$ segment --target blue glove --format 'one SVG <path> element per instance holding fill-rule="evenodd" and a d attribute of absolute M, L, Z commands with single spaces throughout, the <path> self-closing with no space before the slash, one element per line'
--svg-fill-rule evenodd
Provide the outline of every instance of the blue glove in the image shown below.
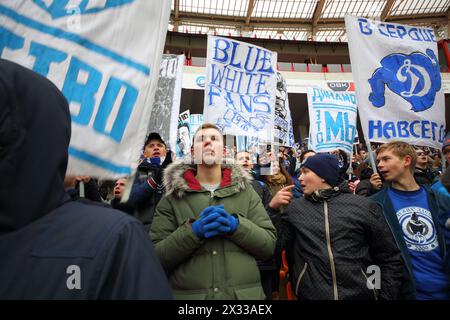
<path fill-rule="evenodd" d="M 200 214 L 199 213 L 200 218 L 202 218 L 209 215 L 210 214 L 218 207 L 216 206 L 209 206 L 202 210 Z M 223 206 L 222 207 L 223 209 Z"/>
<path fill-rule="evenodd" d="M 219 212 L 213 212 L 208 215 L 201 217 L 192 224 L 192 229 L 199 239 L 213 237 L 221 232 L 225 232 L 227 228 L 226 226 L 224 231 L 224 228 L 222 225 L 225 221 Z"/>
<path fill-rule="evenodd" d="M 224 209 L 224 205 L 222 203 L 221 205 L 211 206 L 210 206 L 206 208 L 200 213 L 200 217 L 204 217 L 209 215 L 210 214 L 214 212 L 219 208 Z"/>
<path fill-rule="evenodd" d="M 234 216 L 229 214 L 223 209 L 220 209 L 220 208 L 215 211 L 218 212 L 224 220 L 224 222 L 220 221 L 225 224 L 228 230 L 224 233 L 230 234 L 233 234 L 236 230 L 239 224 L 239 220 Z"/>
<path fill-rule="evenodd" d="M 210 238 L 218 235 L 225 234 L 229 232 L 230 227 L 226 225 L 227 221 L 226 219 L 219 214 L 219 216 L 213 221 L 205 225 L 204 226 L 203 231 L 204 229 L 204 237 L 206 238 Z"/>
<path fill-rule="evenodd" d="M 215 206 L 211 206 L 202 211 L 200 215 L 202 217 L 208 216 L 214 213 L 218 213 L 221 215 L 214 221 L 219 223 L 222 225 L 214 224 L 210 224 L 209 227 L 217 226 L 216 231 L 221 232 L 218 234 L 231 234 L 235 232 L 239 224 L 239 220 L 233 216 L 228 213 L 224 208 L 223 204 Z M 214 231 L 209 231 L 212 232 Z"/>

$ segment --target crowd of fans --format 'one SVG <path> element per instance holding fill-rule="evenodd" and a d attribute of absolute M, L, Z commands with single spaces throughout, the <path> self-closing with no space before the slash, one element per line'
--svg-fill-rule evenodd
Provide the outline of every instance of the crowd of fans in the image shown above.
<path fill-rule="evenodd" d="M 402 202 L 401 196 L 392 185 L 399 183 L 399 192 L 414 192 L 417 188 L 421 193 L 405 196 L 410 200 L 422 201 L 434 192 L 428 188 L 439 185 L 442 173 L 440 151 L 397 142 L 386 144 L 376 144 L 373 151 L 379 166 L 374 173 L 366 147 L 355 143 L 353 154 L 349 155 L 340 150 L 319 154 L 300 144 L 295 148 L 280 146 L 276 155 L 270 148 L 260 154 L 253 151 L 225 148 L 223 162 L 242 177 L 248 177 L 248 183 L 256 193 L 277 231 L 272 254 L 259 258 L 256 252 L 251 252 L 257 263 L 261 280 L 253 279 L 263 288 L 263 294 L 249 295 L 253 298 L 282 299 L 294 296 L 300 299 L 396 299 L 401 298 L 450 299 L 450 289 L 445 258 L 437 258 L 434 264 L 423 264 L 421 260 L 440 256 L 438 252 L 426 256 L 419 250 L 419 257 L 398 244 L 406 241 L 394 223 L 388 223 L 399 209 L 397 202 Z M 154 132 L 149 135 L 143 149 L 143 155 L 127 201 L 121 201 L 128 177 L 116 180 L 111 206 L 135 216 L 150 230 L 156 212 L 157 222 L 150 233 L 169 278 L 177 278 L 171 285 L 178 298 L 197 298 L 188 294 L 190 290 L 206 289 L 202 296 L 209 299 L 224 298 L 240 298 L 234 291 L 237 284 L 231 284 L 223 279 L 224 292 L 214 292 L 214 283 L 208 282 L 189 285 L 191 276 L 210 274 L 202 265 L 211 265 L 211 261 L 199 260 L 197 271 L 192 270 L 192 255 L 198 250 L 202 239 L 213 238 L 196 229 L 199 221 L 211 222 L 203 219 L 193 221 L 188 238 L 197 235 L 191 248 L 183 246 L 189 239 L 165 240 L 178 231 L 175 225 L 166 225 L 167 221 L 161 219 L 159 213 L 177 207 L 182 198 L 173 196 L 176 189 L 175 181 L 182 185 L 183 176 L 189 186 L 199 181 L 198 190 L 215 192 L 222 185 L 204 183 L 200 181 L 192 158 L 172 161 L 173 155 L 159 134 Z M 429 210 L 436 229 L 442 226 L 444 239 L 447 231 L 445 223 L 449 215 L 450 199 L 442 187 L 437 193 L 445 195 L 435 204 L 441 207 L 440 212 L 432 210 L 431 196 L 423 206 Z M 383 270 L 381 290 L 368 291 L 361 279 L 368 277 L 363 266 L 375 265 Z M 197 196 L 187 211 L 180 210 L 170 221 L 185 222 L 179 215 L 187 219 L 196 217 L 195 206 L 200 211 L 200 218 L 210 206 L 211 199 L 203 203 Z M 85 198 L 99 202 L 98 191 L 86 177 L 77 177 L 74 181 L 83 181 L 86 190 L 95 189 L 86 193 Z M 233 255 L 222 248 L 225 259 L 230 260 L 230 269 L 251 268 L 242 261 L 233 262 Z M 216 136 L 212 142 L 223 139 L 215 125 L 204 124 L 195 136 L 205 131 L 215 131 Z M 185 259 L 190 260 L 190 268 L 180 275 L 172 274 Z M 448 166 L 450 162 L 450 142 L 448 138 L 441 149 Z M 334 261 L 328 278 L 322 274 L 330 263 L 327 253 L 327 241 Z M 172 163 L 171 169 L 183 162 L 182 169 L 167 173 L 166 168 Z M 391 167 L 392 158 L 401 163 L 406 157 L 409 163 Z M 224 213 L 225 197 L 221 196 L 217 201 L 222 207 L 217 210 Z M 288 264 L 287 277 L 283 275 L 283 258 Z M 414 216 L 410 223 L 423 224 L 420 217 Z M 322 206 L 324 202 L 330 203 L 327 217 Z M 337 274 L 345 279 L 345 284 L 337 285 Z M 406 281 L 401 278 L 406 269 L 411 277 Z M 254 242 L 263 245 L 268 241 L 254 238 Z M 312 265 L 309 260 L 319 259 L 318 266 Z M 245 208 L 246 204 L 240 203 L 235 212 Z M 389 217 L 382 210 L 391 210 L 395 207 Z M 406 187 L 402 183 L 406 175 L 409 180 Z M 446 241 L 435 244 L 444 249 Z M 185 174 L 193 171 L 190 182 Z M 328 231 L 325 227 L 324 215 L 328 220 Z M 157 205 L 166 193 L 164 204 Z M 300 281 L 309 272 L 307 282 Z M 433 288 L 433 281 L 442 282 Z M 215 251 L 207 246 L 201 250 Z M 179 263 L 174 265 L 168 255 Z M 330 238 L 324 242 L 324 233 Z M 227 277 L 240 277 L 229 273 Z M 164 183 L 163 175 L 168 175 Z M 342 246 L 338 240 L 342 236 Z M 352 234 L 353 229 L 360 231 Z"/>
<path fill-rule="evenodd" d="M 339 149 L 329 153 L 317 153 L 302 145 L 255 151 L 226 148 L 222 134 L 216 125 L 205 123 L 194 134 L 189 159 L 177 159 L 157 132 L 150 133 L 145 142 L 136 175 L 112 181 L 99 181 L 87 176 L 65 177 L 70 136 L 70 119 L 67 103 L 59 91 L 47 80 L 12 63 L 0 61 L 0 72 L 8 82 L 1 79 L 0 88 L 6 96 L 0 116 L 3 139 L 0 150 L 9 157 L 2 158 L 0 172 L 4 173 L 8 192 L 2 198 L 0 219 L 0 298 L 91 298 L 212 299 L 393 299 L 450 299 L 450 267 L 448 258 L 450 203 L 450 169 L 443 171 L 437 151 L 396 141 L 376 146 L 372 152 L 378 168 L 372 168 L 367 150 L 359 143 L 351 156 Z M 64 279 L 66 266 L 78 266 L 82 272 L 81 282 L 72 290 Z M 450 137 L 441 146 L 446 165 L 450 168 Z M 27 196 L 27 201 L 20 200 L 20 191 L 34 188 L 46 191 Z M 55 120 L 50 127 L 36 115 L 50 113 Z M 378 281 L 368 281 L 373 267 L 379 271 Z"/>

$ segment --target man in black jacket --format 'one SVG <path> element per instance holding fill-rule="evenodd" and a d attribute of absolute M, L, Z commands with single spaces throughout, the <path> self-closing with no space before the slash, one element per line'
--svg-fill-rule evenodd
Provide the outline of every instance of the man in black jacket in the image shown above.
<path fill-rule="evenodd" d="M 172 295 L 163 270 L 141 223 L 128 215 L 112 209 L 83 204 L 72 200 L 65 192 L 63 183 L 68 159 L 68 149 L 71 133 L 71 124 L 68 103 L 62 94 L 50 81 L 19 65 L 0 59 L 0 174 L 2 181 L 0 188 L 0 299 L 171 299 Z"/>
<path fill-rule="evenodd" d="M 416 181 L 419 185 L 431 185 L 439 174 L 439 171 L 431 168 L 428 163 L 428 156 L 424 150 L 420 148 L 416 148 L 415 151 L 417 156 L 417 160 L 414 172 L 414 177 Z"/>
<path fill-rule="evenodd" d="M 149 230 L 152 222 L 156 207 L 163 195 L 164 191 L 162 180 L 163 171 L 168 165 L 172 163 L 171 153 L 167 148 L 166 144 L 158 133 L 152 131 L 148 136 L 144 146 L 142 160 L 138 167 L 136 175 L 128 201 L 126 202 L 126 206 L 132 210 L 134 215 L 146 226 L 147 230 Z"/>
<path fill-rule="evenodd" d="M 338 187 L 339 171 L 338 160 L 334 155 L 318 154 L 307 159 L 301 169 L 300 181 L 304 191 L 304 198 L 294 199 L 284 214 L 280 215 L 272 211 L 271 216 L 278 216 L 277 223 L 278 233 L 285 248 L 292 251 L 293 263 L 294 292 L 299 299 L 323 299 L 327 300 L 350 299 L 397 299 L 403 270 L 403 261 L 379 205 L 367 198 L 351 194 L 343 187 Z M 372 278 L 376 279 L 380 281 L 371 281 Z"/>

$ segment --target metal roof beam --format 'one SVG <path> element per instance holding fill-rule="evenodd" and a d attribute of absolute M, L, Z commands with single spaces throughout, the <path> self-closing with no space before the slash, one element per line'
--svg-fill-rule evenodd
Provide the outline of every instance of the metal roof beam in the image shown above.
<path fill-rule="evenodd" d="M 314 11 L 312 20 L 312 24 L 313 28 L 317 25 L 322 14 L 325 3 L 325 0 L 320 0 L 317 4 Z"/>
<path fill-rule="evenodd" d="M 181 23 L 191 23 L 207 25 L 235 27 L 266 28 L 284 28 L 308 30 L 311 31 L 311 20 L 309 19 L 288 18 L 284 19 L 274 18 L 267 18 L 255 17 L 251 19 L 249 25 L 246 25 L 246 17 L 215 15 L 180 12 L 178 21 Z M 446 12 L 441 13 L 395 16 L 391 16 L 386 19 L 388 21 L 397 23 L 414 24 L 431 24 L 446 25 L 448 22 L 448 17 Z M 317 29 L 326 28 L 345 28 L 344 19 L 320 19 L 317 24 Z M 171 18 L 172 22 L 176 22 L 174 13 L 172 13 Z"/>
<path fill-rule="evenodd" d="M 176 21 L 179 17 L 179 11 L 180 1 L 178 0 L 174 0 L 174 14 Z"/>
<path fill-rule="evenodd" d="M 395 0 L 387 0 L 387 1 L 381 13 L 380 18 L 381 21 L 385 21 L 387 17 L 388 18 L 393 6 L 395 2 Z"/>
<path fill-rule="evenodd" d="M 319 3 L 318 1 L 314 10 L 313 15 L 311 22 L 311 32 L 310 34 L 313 39 L 316 35 L 318 31 L 318 27 L 317 26 L 323 11 L 324 10 L 325 0 L 320 0 Z"/>
<path fill-rule="evenodd" d="M 174 31 L 178 32 L 179 28 L 179 13 L 180 1 L 178 0 L 174 0 L 174 17 L 173 19 Z"/>
<path fill-rule="evenodd" d="M 251 16 L 253 12 L 253 10 L 257 0 L 249 0 L 248 5 L 246 18 L 245 23 L 248 26 L 250 23 Z"/>

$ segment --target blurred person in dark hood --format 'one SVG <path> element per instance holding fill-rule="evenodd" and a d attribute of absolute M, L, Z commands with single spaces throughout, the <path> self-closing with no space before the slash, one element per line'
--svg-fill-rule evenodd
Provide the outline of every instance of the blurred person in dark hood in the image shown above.
<path fill-rule="evenodd" d="M 14 63 L 0 59 L 0 173 L 2 177 L 0 207 L 0 299 L 168 299 L 172 297 L 166 278 L 152 245 L 141 223 L 130 216 L 111 209 L 88 205 L 72 200 L 64 189 L 64 180 L 68 158 L 68 149 L 71 133 L 71 123 L 68 103 L 58 89 L 50 81 L 31 71 Z"/>

